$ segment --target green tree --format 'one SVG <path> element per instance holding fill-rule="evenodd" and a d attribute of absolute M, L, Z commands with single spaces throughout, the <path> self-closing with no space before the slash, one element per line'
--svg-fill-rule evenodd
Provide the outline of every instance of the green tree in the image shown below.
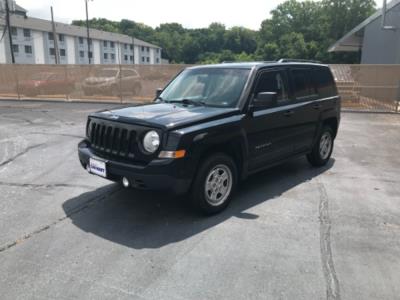
<path fill-rule="evenodd" d="M 111 32 L 121 33 L 153 43 L 163 47 L 162 56 L 174 63 L 214 63 L 225 61 L 274 60 L 281 58 L 292 58 L 315 59 L 328 63 L 355 63 L 359 61 L 358 53 L 347 53 L 331 54 L 327 52 L 329 46 L 374 12 L 375 8 L 375 0 L 332 0 L 310 1 L 287 0 L 270 12 L 271 17 L 263 21 L 259 31 L 255 31 L 242 27 L 227 28 L 221 23 L 212 23 L 207 28 L 195 29 L 186 29 L 181 24 L 175 23 L 161 24 L 155 28 L 129 20 L 124 19 L 119 22 L 93 18 L 89 22 L 90 27 Z M 82 20 L 75 20 L 72 24 L 86 27 L 86 22 Z"/>

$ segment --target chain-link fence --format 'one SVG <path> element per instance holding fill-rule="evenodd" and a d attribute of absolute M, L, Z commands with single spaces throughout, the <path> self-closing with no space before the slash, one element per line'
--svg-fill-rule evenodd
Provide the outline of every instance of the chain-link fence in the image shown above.
<path fill-rule="evenodd" d="M 16 99 L 27 100 L 32 99 L 74 101 L 101 101 L 127 103 L 151 101 L 154 97 L 156 88 L 161 88 L 186 66 L 182 65 L 134 65 L 130 66 L 112 65 L 0 65 L 0 99 Z M 343 109 L 380 112 L 400 112 L 400 65 L 331 65 L 332 70 L 342 99 L 342 105 Z"/>
<path fill-rule="evenodd" d="M 395 112 L 400 113 L 400 65 L 330 65 L 331 69 L 334 75 L 337 85 L 339 93 L 342 98 L 342 108 L 350 110 L 381 112 Z"/>
<path fill-rule="evenodd" d="M 0 99 L 10 99 L 31 100 L 29 99 L 76 101 L 100 101 L 128 103 L 133 102 L 145 102 L 154 99 L 156 89 L 161 88 L 186 66 L 182 65 L 159 65 L 155 66 L 143 65 L 126 66 L 116 65 L 0 65 Z"/>

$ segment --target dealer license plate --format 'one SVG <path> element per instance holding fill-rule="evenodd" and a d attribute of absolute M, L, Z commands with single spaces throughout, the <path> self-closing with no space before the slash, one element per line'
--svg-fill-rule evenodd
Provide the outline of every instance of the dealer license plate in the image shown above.
<path fill-rule="evenodd" d="M 90 158 L 89 164 L 90 166 L 90 172 L 94 174 L 98 175 L 102 177 L 107 177 L 106 164 L 104 161 L 101 161 L 96 159 Z"/>

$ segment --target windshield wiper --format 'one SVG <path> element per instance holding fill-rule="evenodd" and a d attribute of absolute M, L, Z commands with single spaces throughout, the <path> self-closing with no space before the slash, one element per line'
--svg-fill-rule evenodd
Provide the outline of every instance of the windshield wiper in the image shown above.
<path fill-rule="evenodd" d="M 185 105 L 203 106 L 207 105 L 202 101 L 197 101 L 189 99 L 182 99 L 180 100 L 165 100 L 165 102 L 170 103 L 181 103 Z"/>

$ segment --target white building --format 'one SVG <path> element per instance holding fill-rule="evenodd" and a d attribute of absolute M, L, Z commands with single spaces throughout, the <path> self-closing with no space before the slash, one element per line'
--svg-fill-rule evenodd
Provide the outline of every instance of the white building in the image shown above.
<path fill-rule="evenodd" d="M 94 29 L 90 29 L 90 51 L 88 51 L 87 31 L 85 27 L 71 25 L 55 22 L 56 37 L 53 34 L 51 21 L 26 16 L 26 10 L 9 0 L 10 8 L 12 12 L 10 20 L 12 37 L 13 51 L 16 63 L 23 64 L 52 64 L 56 63 L 54 38 L 58 40 L 59 58 L 60 64 L 89 64 L 89 55 L 93 64 L 161 64 L 161 48 L 157 46 L 129 36 L 120 34 L 107 32 Z M 0 41 L 0 63 L 11 63 L 11 50 L 7 33 Z M 4 32 L 5 22 L 5 7 L 4 0 L 0 0 L 0 33 Z"/>

